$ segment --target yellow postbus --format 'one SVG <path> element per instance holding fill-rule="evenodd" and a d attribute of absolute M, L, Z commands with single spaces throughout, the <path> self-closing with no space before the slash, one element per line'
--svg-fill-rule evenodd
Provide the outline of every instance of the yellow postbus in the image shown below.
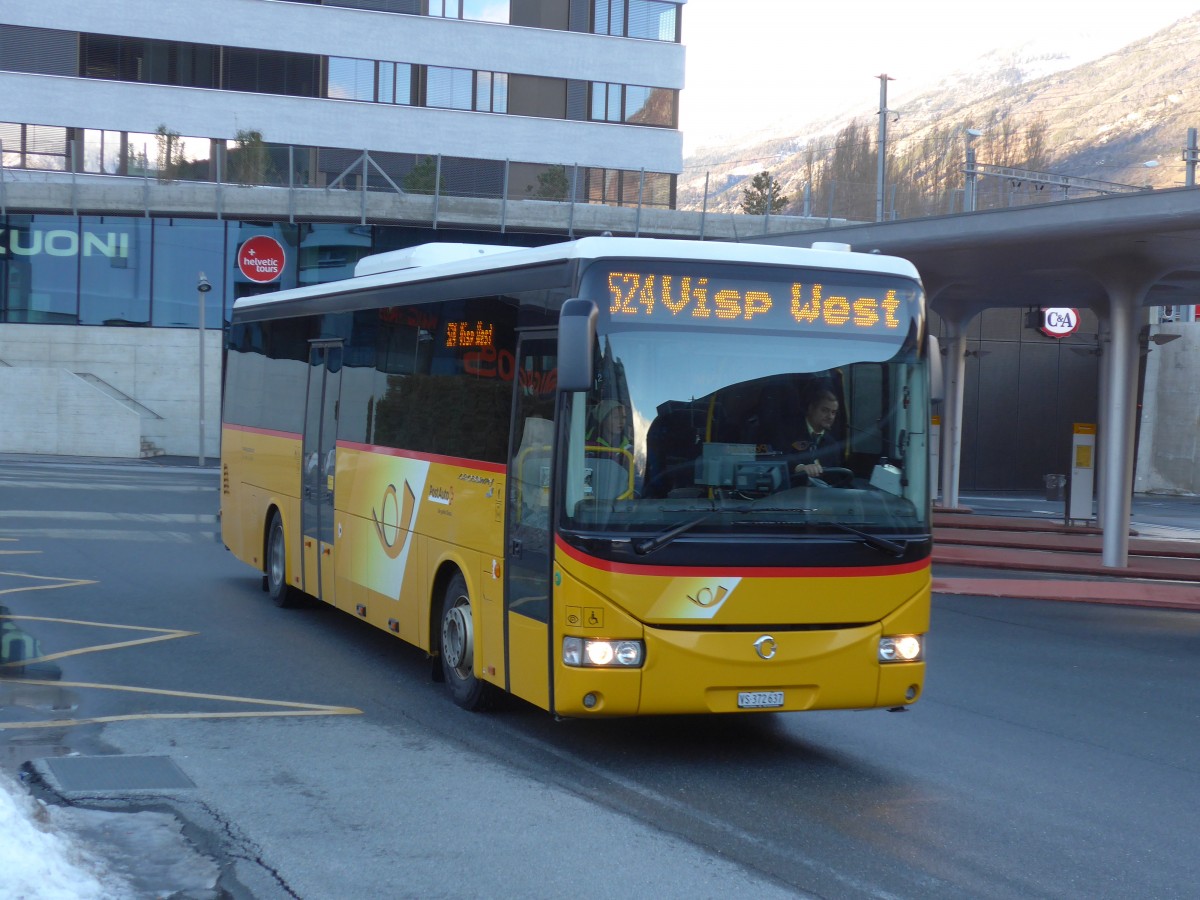
<path fill-rule="evenodd" d="M 832 245 L 805 249 L 599 236 L 532 249 L 439 243 L 365 258 L 348 280 L 237 300 L 229 331 L 222 439 L 222 535 L 230 551 L 263 573 L 263 588 L 283 607 L 305 594 L 333 605 L 423 649 L 461 707 L 477 709 L 502 690 L 563 717 L 906 707 L 922 694 L 930 600 L 929 355 L 921 284 L 909 262 Z"/>

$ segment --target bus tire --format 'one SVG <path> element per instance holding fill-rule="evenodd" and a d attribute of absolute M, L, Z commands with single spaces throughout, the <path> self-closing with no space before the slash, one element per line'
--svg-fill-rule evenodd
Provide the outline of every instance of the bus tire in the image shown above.
<path fill-rule="evenodd" d="M 443 675 L 456 705 L 468 710 L 479 710 L 487 707 L 491 698 L 491 686 L 476 677 L 473 670 L 475 649 L 471 603 L 465 580 L 461 573 L 456 573 L 447 587 L 441 610 L 439 655 Z"/>
<path fill-rule="evenodd" d="M 274 604 L 282 608 L 296 607 L 298 597 L 297 592 L 286 582 L 286 541 L 281 517 L 278 511 L 273 511 L 267 533 L 265 557 L 265 579 L 267 593 Z"/>

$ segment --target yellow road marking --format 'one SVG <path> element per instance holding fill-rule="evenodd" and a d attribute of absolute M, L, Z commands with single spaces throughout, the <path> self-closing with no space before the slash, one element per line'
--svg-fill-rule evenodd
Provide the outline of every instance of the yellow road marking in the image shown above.
<path fill-rule="evenodd" d="M 68 727 L 81 725 L 156 719 L 203 719 L 335 715 L 361 715 L 362 711 L 355 708 L 137 687 L 130 686 L 5 677 L 2 670 L 88 653 L 117 649 L 193 636 L 198 632 L 48 617 L 4 615 L 0 619 L 32 621 L 153 633 L 153 636 L 79 648 L 8 663 L 0 663 L 0 684 L 107 690 L 198 700 L 207 700 L 239 704 L 255 704 L 273 708 L 253 711 L 156 713 L 135 713 L 74 719 L 63 719 L 27 722 L 0 722 L 0 731 L 35 728 Z M 95 584 L 95 580 L 62 578 L 15 572 L 0 571 L 0 576 L 46 583 L 28 584 L 0 589 L 0 595 L 37 590 L 49 590 Z M 42 551 L 0 550 L 0 554 L 37 553 Z M 17 541 L 12 538 L 0 538 L 4 542 Z"/>
<path fill-rule="evenodd" d="M 11 593 L 39 590 L 48 590 L 92 584 L 97 583 L 93 580 L 81 579 L 66 579 L 49 576 L 39 576 L 23 573 L 0 571 L 0 576 L 5 576 L 51 582 L 57 582 L 53 584 L 45 584 L 29 586 L 19 586 L 0 589 L 0 595 Z"/>
<path fill-rule="evenodd" d="M 18 685 L 107 690 L 191 699 L 208 700 L 248 705 L 255 704 L 277 709 L 241 712 L 136 713 L 75 719 L 64 719 L 35 722 L 0 722 L 0 730 L 12 730 L 26 728 L 67 727 L 88 724 L 156 719 L 190 719 L 333 715 L 361 715 L 362 711 L 356 708 L 201 693 L 120 685 L 32 679 L 19 679 L 0 677 L 0 683 Z"/>
<path fill-rule="evenodd" d="M 4 615 L 0 619 L 57 623 L 93 627 L 149 632 L 155 632 L 156 636 L 100 645 L 92 645 L 7 663 L 0 662 L 0 670 L 60 659 L 78 655 L 141 645 L 195 635 L 197 632 L 192 632 L 142 626 L 123 625 L 49 617 Z"/>

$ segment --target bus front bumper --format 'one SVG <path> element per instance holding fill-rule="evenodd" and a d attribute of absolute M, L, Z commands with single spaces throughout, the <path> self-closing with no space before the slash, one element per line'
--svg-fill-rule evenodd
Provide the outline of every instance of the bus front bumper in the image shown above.
<path fill-rule="evenodd" d="M 879 661 L 880 625 L 826 630 L 702 631 L 645 628 L 645 666 L 623 671 L 588 668 L 560 668 L 556 690 L 556 713 L 565 716 L 617 716 L 907 707 L 921 696 L 925 661 L 884 663 Z"/>

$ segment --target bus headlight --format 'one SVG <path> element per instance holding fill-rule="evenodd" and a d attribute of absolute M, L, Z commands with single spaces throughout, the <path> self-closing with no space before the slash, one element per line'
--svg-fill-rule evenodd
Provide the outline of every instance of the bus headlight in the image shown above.
<path fill-rule="evenodd" d="M 880 638 L 878 654 L 879 661 L 884 663 L 921 661 L 924 657 L 924 635 L 894 635 Z"/>
<path fill-rule="evenodd" d="M 575 667 L 611 667 L 624 668 L 641 667 L 644 659 L 644 645 L 642 641 L 628 640 L 594 640 L 575 637 L 564 637 L 562 653 L 563 664 Z"/>

